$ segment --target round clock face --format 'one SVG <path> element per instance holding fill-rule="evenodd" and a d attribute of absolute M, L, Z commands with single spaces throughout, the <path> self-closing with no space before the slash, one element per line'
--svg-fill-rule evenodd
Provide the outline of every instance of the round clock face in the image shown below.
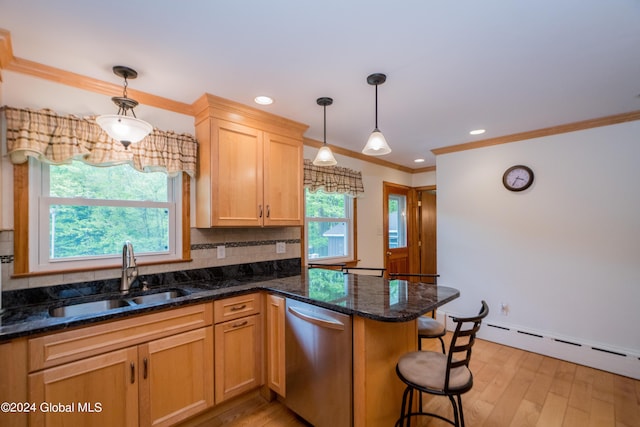
<path fill-rule="evenodd" d="M 524 191 L 532 185 L 534 177 L 533 171 L 529 167 L 522 165 L 517 165 L 511 167 L 506 170 L 503 176 L 503 184 L 508 190 L 515 191 Z"/>

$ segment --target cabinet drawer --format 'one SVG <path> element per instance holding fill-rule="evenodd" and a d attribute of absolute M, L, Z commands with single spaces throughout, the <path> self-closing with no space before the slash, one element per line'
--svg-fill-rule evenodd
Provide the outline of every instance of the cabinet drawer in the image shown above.
<path fill-rule="evenodd" d="M 94 355 L 186 331 L 212 325 L 212 303 L 189 306 L 100 324 L 30 339 L 28 343 L 29 359 L 29 372 L 31 372 Z"/>
<path fill-rule="evenodd" d="M 216 324 L 246 316 L 259 313 L 261 310 L 261 293 L 253 293 L 224 299 L 220 300 L 214 301 L 214 320 Z"/>

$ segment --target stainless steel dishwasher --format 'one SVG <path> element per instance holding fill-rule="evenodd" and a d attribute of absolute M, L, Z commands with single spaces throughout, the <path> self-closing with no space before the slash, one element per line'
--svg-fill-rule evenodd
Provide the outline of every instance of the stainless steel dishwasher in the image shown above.
<path fill-rule="evenodd" d="M 286 357 L 286 395 L 285 404 L 300 416 L 316 427 L 352 427 L 352 324 L 350 316 L 287 298 L 286 303 L 286 325 L 285 329 Z"/>

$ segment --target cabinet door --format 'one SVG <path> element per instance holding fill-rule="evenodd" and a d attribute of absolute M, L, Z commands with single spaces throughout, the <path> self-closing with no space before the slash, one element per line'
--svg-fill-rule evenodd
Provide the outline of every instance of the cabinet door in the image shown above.
<path fill-rule="evenodd" d="M 30 425 L 52 427 L 61 426 L 129 426 L 133 427 L 138 425 L 137 347 L 130 347 L 51 368 L 29 375 L 28 383 L 29 393 L 29 401 L 37 404 L 37 410 L 30 414 Z"/>
<path fill-rule="evenodd" d="M 263 352 L 262 343 L 262 314 L 258 314 L 215 325 L 215 403 L 217 404 L 225 400 L 257 387 L 263 384 L 262 371 Z"/>
<path fill-rule="evenodd" d="M 264 192 L 265 213 L 264 225 L 277 226 L 292 226 L 303 225 L 303 166 L 302 141 L 277 135 L 265 133 Z"/>
<path fill-rule="evenodd" d="M 140 426 L 165 426 L 174 424 L 213 405 L 213 327 L 210 326 L 143 344 L 139 347 L 140 385 Z"/>
<path fill-rule="evenodd" d="M 266 325 L 267 329 L 266 333 L 267 345 L 267 383 L 270 388 L 282 397 L 286 397 L 285 363 L 285 299 L 281 297 L 273 295 L 269 295 L 267 299 Z"/>
<path fill-rule="evenodd" d="M 263 201 L 263 132 L 259 130 L 246 126 L 220 120 L 212 120 L 211 127 L 212 140 L 211 153 L 212 183 L 212 197 L 209 201 L 212 205 L 212 226 L 258 226 L 262 225 L 265 208 Z"/>

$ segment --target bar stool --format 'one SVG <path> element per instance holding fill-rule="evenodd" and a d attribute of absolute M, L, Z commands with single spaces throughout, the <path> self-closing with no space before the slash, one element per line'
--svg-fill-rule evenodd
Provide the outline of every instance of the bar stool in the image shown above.
<path fill-rule="evenodd" d="M 439 339 L 443 353 L 445 353 L 445 345 L 443 337 L 446 335 L 446 329 L 445 325 L 435 319 L 435 311 L 432 311 L 431 316 L 432 317 L 422 316 L 417 319 L 418 335 L 418 349 L 422 351 L 422 339 Z M 389 273 L 390 279 L 404 279 L 406 277 L 410 281 L 415 278 L 419 278 L 422 282 L 436 284 L 439 274 L 409 273 Z"/>
<path fill-rule="evenodd" d="M 475 342 L 475 337 L 481 325 L 482 320 L 489 314 L 489 307 L 483 300 L 481 310 L 477 316 L 462 318 L 452 318 L 456 324 L 448 354 L 431 351 L 419 351 L 407 353 L 400 358 L 396 366 L 396 372 L 398 376 L 407 386 L 403 394 L 400 418 L 395 423 L 395 427 L 404 426 L 404 420 L 409 427 L 411 416 L 423 415 L 435 417 L 458 427 L 465 427 L 461 395 L 471 389 L 473 384 L 473 376 L 469 368 L 472 347 Z M 451 402 L 454 414 L 454 420 L 450 420 L 439 414 L 424 412 L 421 406 L 417 412 L 412 412 L 414 391 L 436 395 L 447 396 Z"/>

